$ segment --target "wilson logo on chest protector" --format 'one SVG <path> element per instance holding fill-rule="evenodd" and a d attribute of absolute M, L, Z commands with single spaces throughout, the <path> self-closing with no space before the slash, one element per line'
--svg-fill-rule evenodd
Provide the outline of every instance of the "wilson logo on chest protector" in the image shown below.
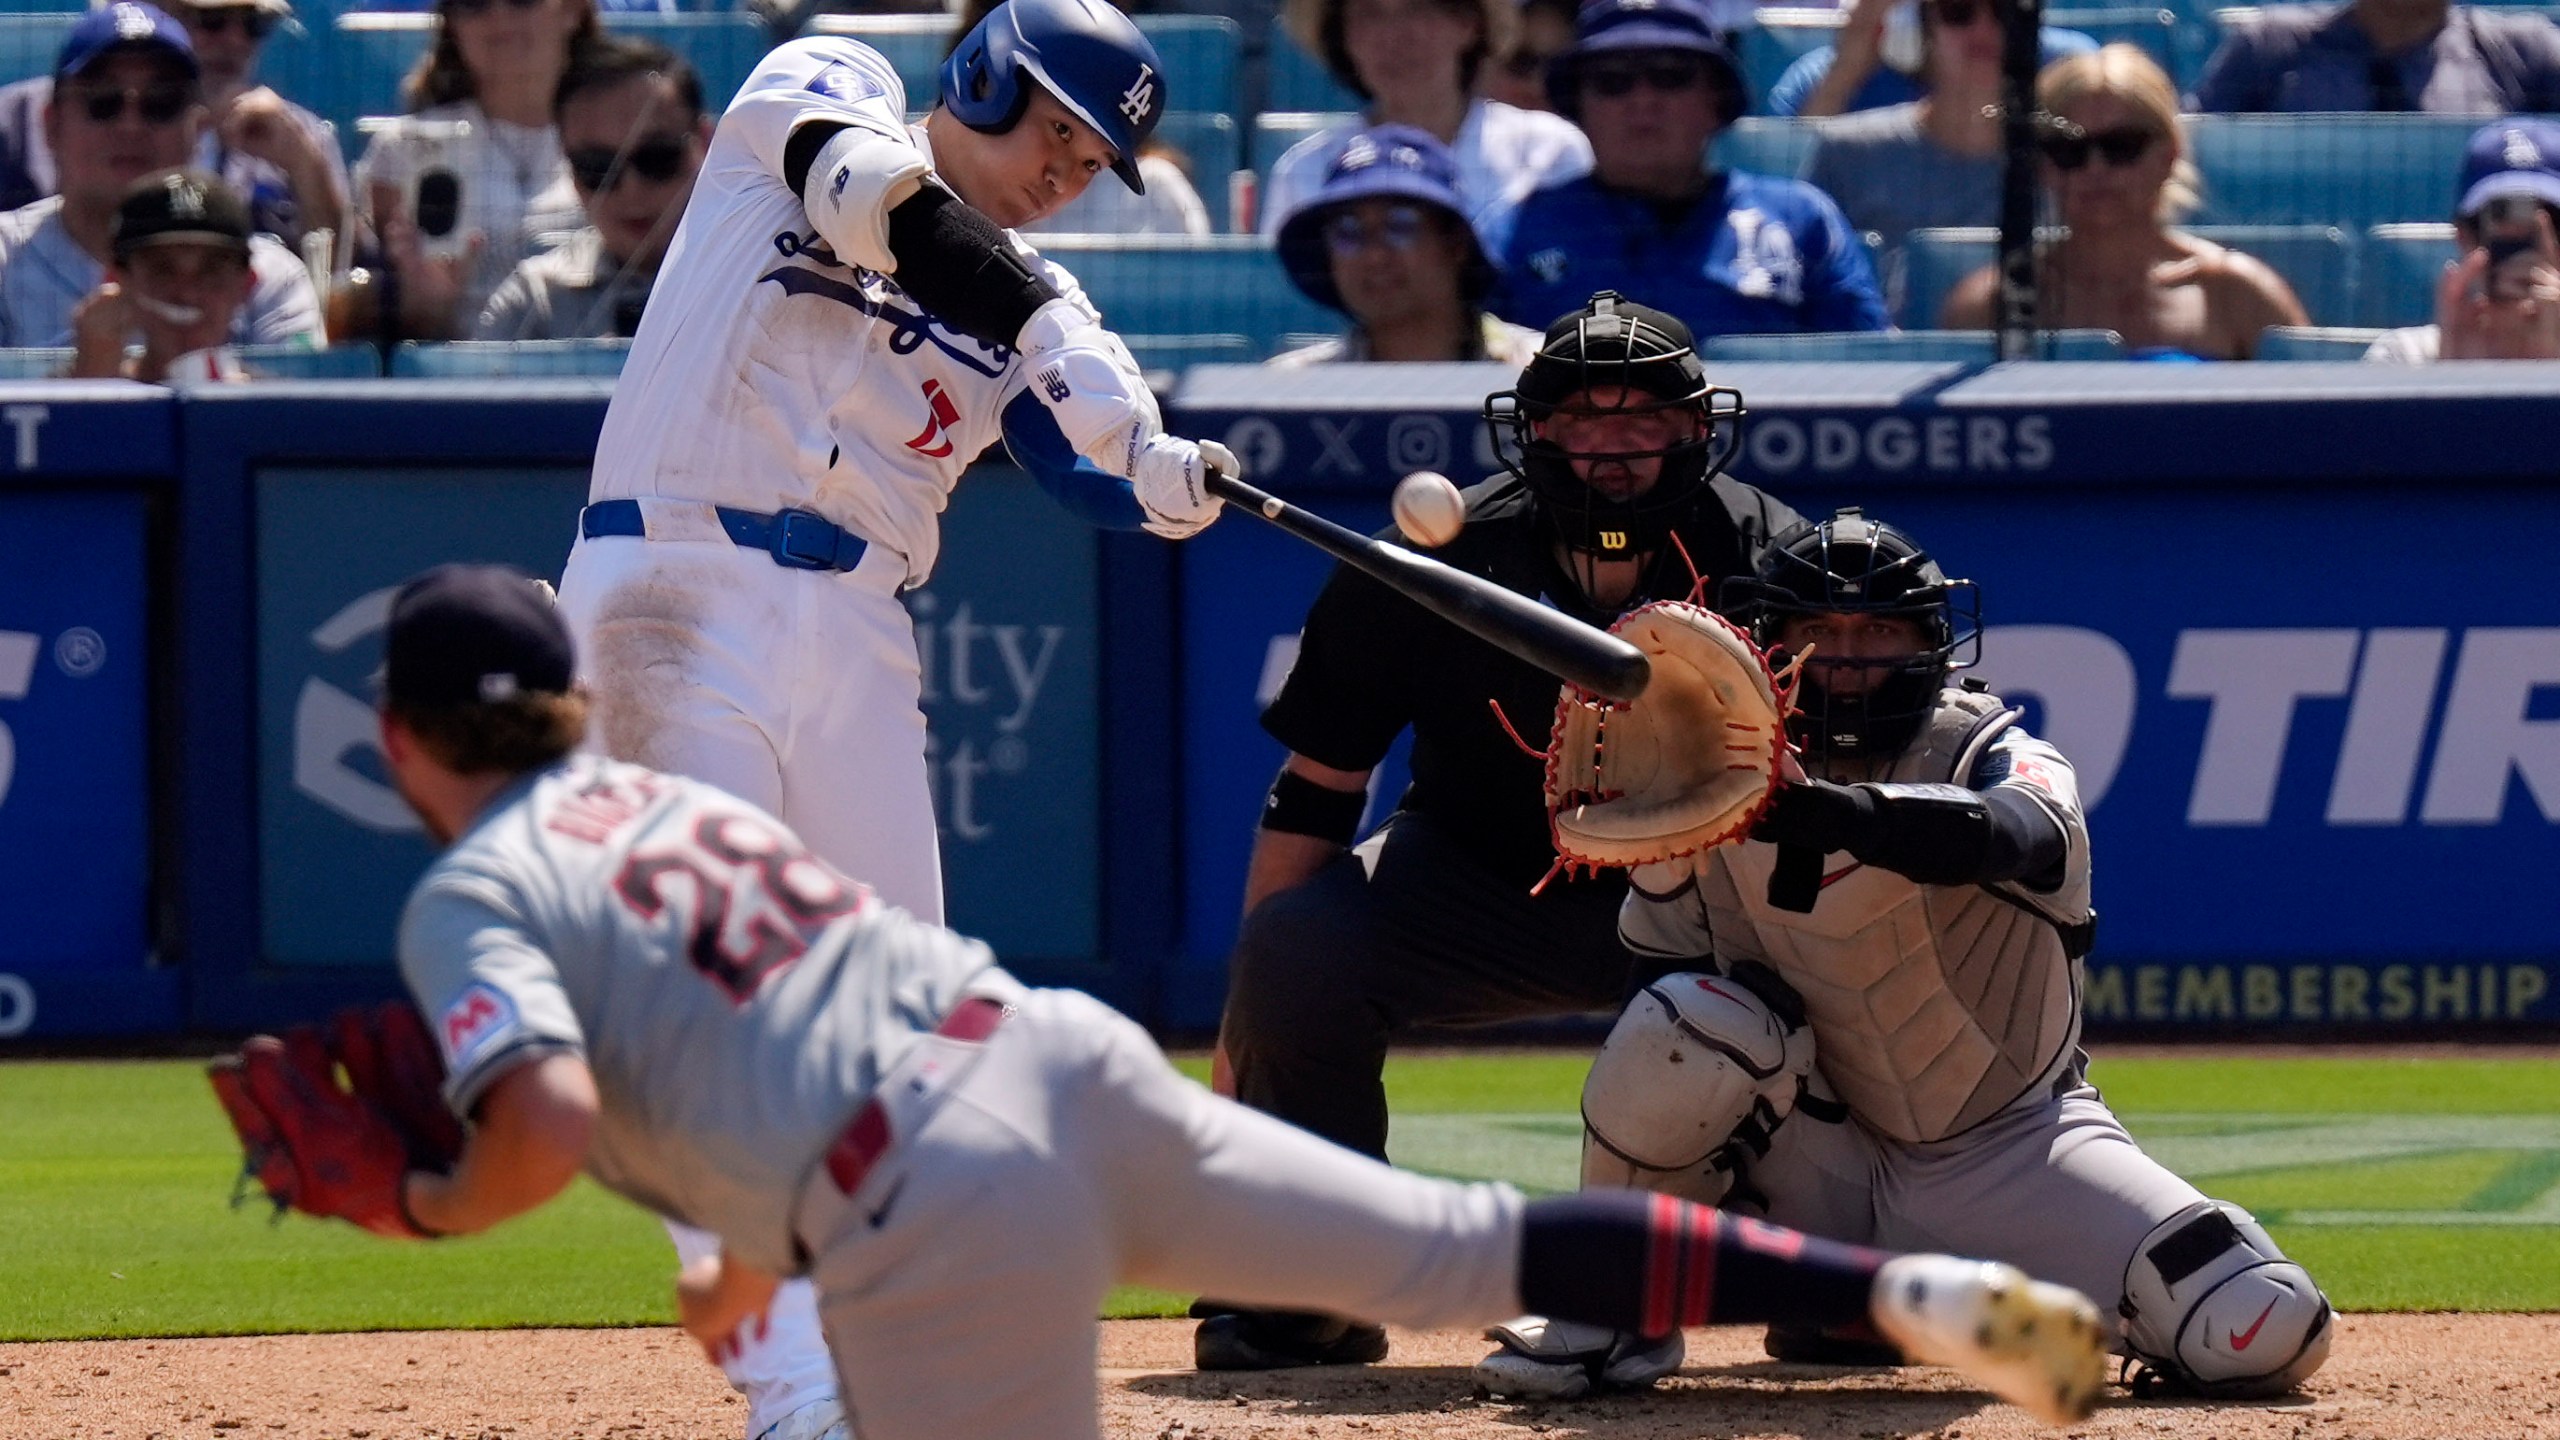
<path fill-rule="evenodd" d="M 948 429 L 960 422 L 956 406 L 937 380 L 929 378 L 923 382 L 922 395 L 929 412 L 925 428 L 906 443 L 906 447 L 928 458 L 947 458 L 954 452 L 954 444 Z"/>

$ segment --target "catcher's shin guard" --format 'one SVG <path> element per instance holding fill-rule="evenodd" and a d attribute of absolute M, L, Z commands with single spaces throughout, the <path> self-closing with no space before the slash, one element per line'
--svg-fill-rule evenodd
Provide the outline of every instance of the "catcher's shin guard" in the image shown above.
<path fill-rule="evenodd" d="M 1651 1189 L 1711 1206 L 1722 1200 L 1748 1156 L 1766 1153 L 1775 1128 L 1793 1111 L 1814 1065 L 1813 1037 L 1796 1006 L 1791 1020 L 1738 977 L 1681 972 L 1655 980 L 1630 1001 L 1593 1061 L 1581 1098 L 1586 1135 L 1582 1183 Z"/>
<path fill-rule="evenodd" d="M 2139 1245 L 2127 1268 L 2123 1301 L 2124 1347 L 2172 1389 L 2218 1398 L 2269 1396 L 2289 1392 L 2325 1362 L 2334 1329 L 2330 1304 L 2302 1267 L 2286 1258 L 2248 1212 L 2226 1202 L 2200 1200 L 2161 1223 Z"/>

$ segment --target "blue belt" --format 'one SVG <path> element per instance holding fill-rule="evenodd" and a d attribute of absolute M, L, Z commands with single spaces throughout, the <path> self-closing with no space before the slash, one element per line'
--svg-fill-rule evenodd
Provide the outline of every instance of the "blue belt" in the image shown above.
<path fill-rule="evenodd" d="M 767 551 L 777 564 L 786 568 L 823 571 L 852 571 L 867 551 L 867 541 L 811 511 L 790 508 L 771 514 L 714 506 L 723 529 L 737 546 Z M 588 538 L 608 536 L 647 537 L 641 503 L 628 497 L 588 504 L 581 513 L 581 534 Z"/>

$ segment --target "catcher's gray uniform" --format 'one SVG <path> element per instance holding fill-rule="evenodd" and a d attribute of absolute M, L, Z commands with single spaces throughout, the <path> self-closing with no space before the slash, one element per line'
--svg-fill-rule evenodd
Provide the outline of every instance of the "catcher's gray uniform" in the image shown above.
<path fill-rule="evenodd" d="M 988 949 L 884 905 L 813 858 L 777 820 L 706 785 L 584 755 L 527 778 L 495 800 L 419 883 L 401 925 L 400 966 L 444 1048 L 450 1101 L 464 1113 L 508 1069 L 544 1053 L 580 1053 L 595 1074 L 604 1109 L 586 1164 L 598 1180 L 653 1209 L 715 1232 L 747 1264 L 816 1280 L 847 1414 L 864 1440 L 957 1436 L 1096 1437 L 1095 1315 L 1116 1280 L 1232 1295 L 1254 1304 L 1343 1310 L 1412 1325 L 1480 1324 L 1517 1310 L 1522 1199 L 1506 1186 L 1454 1184 L 1403 1174 L 1218 1098 L 1177 1075 L 1137 1026 L 1079 993 L 1027 989 L 997 968 Z"/>
<path fill-rule="evenodd" d="M 2079 1043 L 2082 964 L 2091 926 L 2089 837 L 2069 761 L 2015 724 L 2019 714 L 1986 694 L 1948 689 L 1912 744 L 1879 775 L 1863 764 L 1815 778 L 2011 788 L 2031 799 L 2062 828 L 2067 854 L 2058 884 L 1925 885 L 1838 852 L 1826 857 L 1818 901 L 1804 914 L 1771 905 L 1768 894 L 1780 847 L 1755 839 L 1636 869 L 1620 927 L 1630 949 L 1664 969 L 1732 973 L 1752 962 L 1769 967 L 1801 1000 L 1816 1069 L 1810 1097 L 1786 1117 L 1782 1094 L 1765 1155 L 1739 1158 L 1739 1181 L 1726 1203 L 1817 1234 L 1893 1248 L 1941 1249 L 1998 1258 L 2076 1287 L 2128 1320 L 2126 1344 L 2194 1382 L 2248 1381 L 2307 1358 L 2306 1374 L 2327 1346 L 2327 1302 L 2244 1214 L 2223 1209 L 2142 1152 L 2086 1080 Z M 1603 1055 L 1585 1105 L 1600 1130 L 1614 1118 L 1596 1092 L 1629 1058 Z"/>

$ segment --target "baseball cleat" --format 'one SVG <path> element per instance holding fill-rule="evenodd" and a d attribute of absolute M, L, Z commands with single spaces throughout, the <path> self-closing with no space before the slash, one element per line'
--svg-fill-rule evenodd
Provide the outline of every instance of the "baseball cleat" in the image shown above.
<path fill-rule="evenodd" d="M 1597 1391 L 1645 1388 L 1679 1368 L 1686 1351 L 1679 1333 L 1649 1340 L 1624 1331 L 1529 1315 L 1490 1328 L 1484 1333 L 1499 1346 L 1474 1366 L 1473 1379 L 1479 1397 L 1561 1401 L 1578 1399 Z"/>
<path fill-rule="evenodd" d="M 1389 1344 L 1383 1327 L 1329 1316 L 1288 1312 L 1237 1310 L 1204 1318 L 1195 1331 L 1195 1366 L 1201 1370 L 1262 1370 L 1324 1365 L 1373 1363 L 1385 1358 Z"/>
<path fill-rule="evenodd" d="M 2057 1426 L 2087 1418 L 2105 1381 L 2106 1345 L 2095 1304 L 2075 1290 L 2033 1280 L 2013 1266 L 1941 1255 L 1905 1255 L 1885 1263 L 1875 1278 L 1870 1306 L 1876 1327 L 1916 1363 L 1954 1367 L 2002 1398 Z"/>

